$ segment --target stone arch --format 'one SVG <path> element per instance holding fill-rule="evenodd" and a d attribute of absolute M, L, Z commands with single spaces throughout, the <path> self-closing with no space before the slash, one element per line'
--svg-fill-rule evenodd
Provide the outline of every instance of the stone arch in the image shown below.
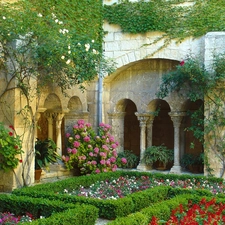
<path fill-rule="evenodd" d="M 69 114 L 76 112 L 80 112 L 84 111 L 82 109 L 82 103 L 79 97 L 75 96 L 74 96 L 68 101 L 68 105 L 67 107 L 69 110 Z"/>
<path fill-rule="evenodd" d="M 37 124 L 38 124 L 39 129 L 37 131 L 37 138 L 43 140 L 50 137 L 51 138 L 55 141 L 56 141 L 56 126 L 54 122 L 52 122 L 53 128 L 53 132 L 52 137 L 49 133 L 48 124 L 48 119 L 51 117 L 52 120 L 54 120 L 56 115 L 53 113 L 61 112 L 62 110 L 61 103 L 59 98 L 56 94 L 50 93 L 46 98 L 43 104 L 44 108 L 45 109 L 43 113 L 40 113 L 40 117 Z"/>

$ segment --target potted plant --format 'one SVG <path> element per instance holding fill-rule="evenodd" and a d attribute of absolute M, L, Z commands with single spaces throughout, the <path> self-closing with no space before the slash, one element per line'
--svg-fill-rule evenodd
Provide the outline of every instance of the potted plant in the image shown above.
<path fill-rule="evenodd" d="M 119 162 L 120 162 L 122 158 L 126 158 L 127 162 L 126 164 L 122 164 L 122 168 L 136 168 L 138 164 L 139 160 L 139 157 L 132 152 L 132 150 L 124 150 L 123 152 L 119 152 L 118 154 L 118 158 L 117 158 Z"/>
<path fill-rule="evenodd" d="M 181 166 L 185 169 L 190 170 L 190 167 L 195 163 L 195 159 L 194 155 L 189 153 L 186 153 L 182 156 L 181 161 Z"/>
<path fill-rule="evenodd" d="M 42 168 L 47 168 L 45 169 L 49 170 L 49 165 L 50 163 L 54 163 L 61 159 L 57 152 L 56 151 L 57 147 L 55 143 L 52 139 L 48 139 L 42 140 L 37 139 L 35 143 L 35 180 L 40 180 L 41 172 L 42 172 Z"/>
<path fill-rule="evenodd" d="M 168 163 L 173 161 L 174 157 L 174 155 L 173 151 L 169 149 L 165 146 L 163 145 L 159 145 L 161 146 L 152 146 L 147 148 L 144 153 L 143 157 L 142 162 L 149 166 L 149 165 L 153 165 L 154 163 L 158 163 L 159 165 L 160 166 L 156 168 L 159 169 L 166 169 L 166 167 Z"/>

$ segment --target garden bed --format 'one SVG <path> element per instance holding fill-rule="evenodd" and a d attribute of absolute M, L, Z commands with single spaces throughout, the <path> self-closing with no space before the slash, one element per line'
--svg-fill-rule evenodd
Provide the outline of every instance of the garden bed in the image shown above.
<path fill-rule="evenodd" d="M 160 202 L 183 193 L 188 193 L 200 195 L 213 196 L 213 194 L 224 193 L 224 187 L 223 180 L 219 178 L 209 178 L 202 176 L 198 176 L 194 177 L 189 175 L 161 174 L 153 174 L 145 172 L 127 171 L 118 171 L 116 172 L 110 172 L 87 176 L 75 177 L 53 183 L 37 185 L 33 187 L 29 187 L 18 189 L 13 191 L 13 194 L 53 200 L 59 200 L 68 203 L 82 203 L 92 205 L 99 209 L 99 217 L 109 219 L 126 216 L 151 205 L 156 202 Z M 154 185 L 144 191 L 133 193 L 118 199 L 119 200 L 110 199 L 106 200 L 68 194 L 63 192 L 66 190 L 69 192 L 73 190 L 79 190 L 81 186 L 84 188 L 88 188 L 97 182 L 106 181 L 112 179 L 117 179 L 122 176 L 137 177 L 148 176 Z M 211 186 L 215 187 L 210 190 Z M 179 186 L 181 184 L 184 186 Z"/>

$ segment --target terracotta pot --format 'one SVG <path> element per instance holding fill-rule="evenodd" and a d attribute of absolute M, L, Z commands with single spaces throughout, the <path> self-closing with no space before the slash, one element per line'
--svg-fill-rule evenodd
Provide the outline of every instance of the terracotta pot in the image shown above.
<path fill-rule="evenodd" d="M 38 169 L 36 170 L 35 171 L 35 181 L 40 181 L 41 173 L 42 173 L 42 169 Z"/>

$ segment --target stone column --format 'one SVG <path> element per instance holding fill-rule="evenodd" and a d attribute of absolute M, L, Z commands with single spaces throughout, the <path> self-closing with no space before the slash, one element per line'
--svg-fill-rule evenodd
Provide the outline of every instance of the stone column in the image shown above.
<path fill-rule="evenodd" d="M 57 153 L 61 156 L 62 154 L 62 141 L 61 128 L 62 120 L 65 114 L 63 113 L 57 113 L 56 118 L 56 137 Z"/>
<path fill-rule="evenodd" d="M 169 114 L 173 122 L 174 130 L 174 164 L 170 171 L 170 173 L 177 173 L 177 174 L 181 173 L 180 158 L 180 127 L 182 119 L 186 114 L 185 112 L 170 112 Z"/>
<path fill-rule="evenodd" d="M 53 122 L 54 118 L 52 117 L 54 117 L 53 113 L 49 112 L 48 112 L 46 113 L 45 114 L 46 119 L 47 117 L 48 125 L 48 138 L 53 139 Z"/>
<path fill-rule="evenodd" d="M 147 147 L 151 147 L 152 145 L 152 137 L 153 139 L 152 135 L 153 135 L 152 131 L 154 119 L 154 117 L 152 114 L 147 121 Z"/>
<path fill-rule="evenodd" d="M 112 127 L 112 135 L 114 136 L 115 140 L 119 142 L 118 152 L 124 151 L 124 120 L 125 112 L 115 112 L 113 113 L 108 113 L 109 120 L 110 124 Z"/>
<path fill-rule="evenodd" d="M 149 118 L 149 114 L 142 113 L 138 113 L 136 112 L 135 114 L 137 117 L 139 121 L 140 125 L 140 161 L 138 167 L 137 165 L 137 169 L 142 170 L 146 170 L 145 164 L 141 162 L 143 158 L 144 152 L 146 148 L 146 123 Z"/>

